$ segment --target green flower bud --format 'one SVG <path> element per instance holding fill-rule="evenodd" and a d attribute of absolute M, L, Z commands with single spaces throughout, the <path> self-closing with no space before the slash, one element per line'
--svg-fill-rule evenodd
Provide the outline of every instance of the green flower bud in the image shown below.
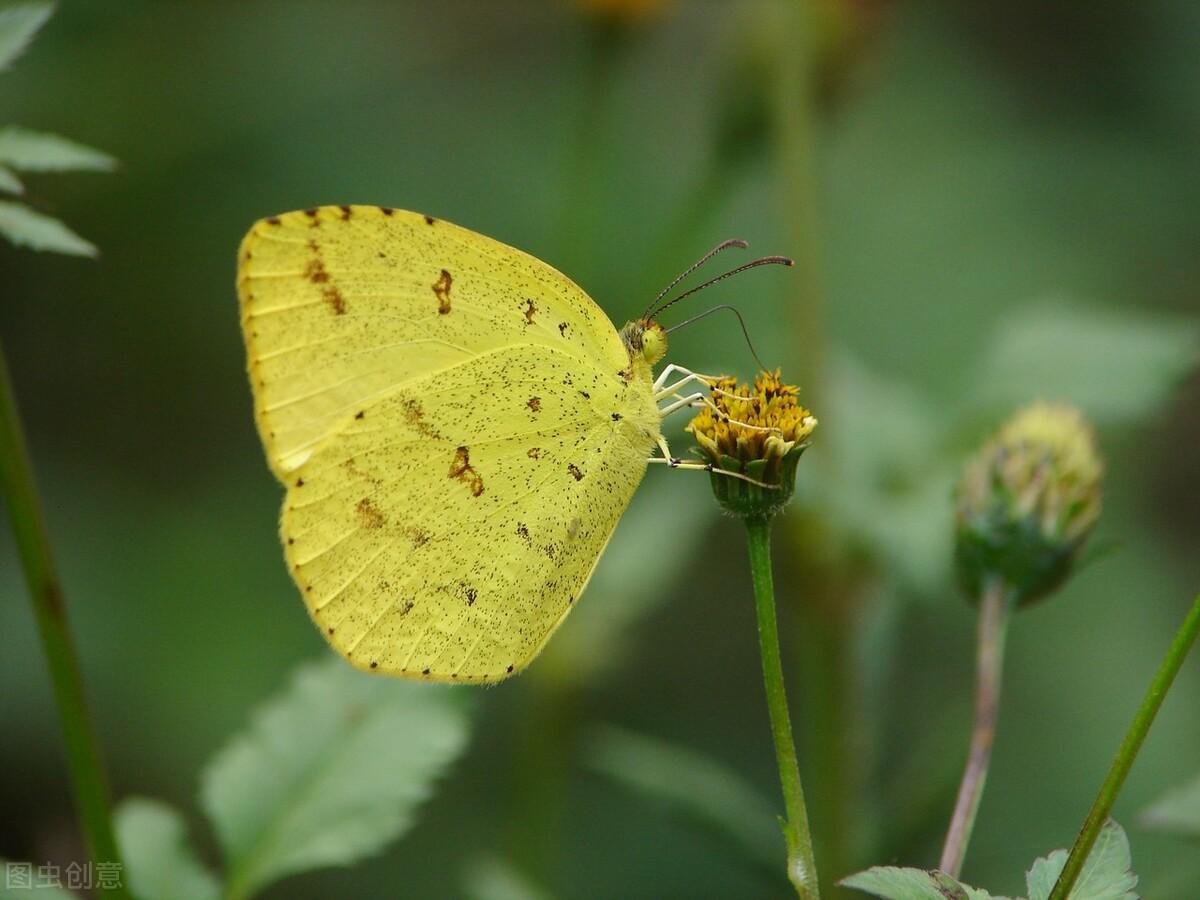
<path fill-rule="evenodd" d="M 699 453 L 712 468 L 711 482 L 715 496 L 726 511 L 741 517 L 769 517 L 783 508 L 792 496 L 797 463 L 817 422 L 816 418 L 797 402 L 798 387 L 782 383 L 778 370 L 758 374 L 753 385 L 738 385 L 736 379 L 725 375 L 710 385 L 712 406 L 705 406 L 686 428 L 696 439 Z M 721 472 L 734 473 L 745 478 L 732 477 Z"/>
<path fill-rule="evenodd" d="M 1036 403 L 1018 412 L 968 464 L 957 490 L 956 517 L 956 563 L 961 582 L 971 598 L 979 598 L 987 581 L 1001 578 L 1021 605 L 1040 599 L 1062 585 L 1101 510 L 1100 485 L 1103 468 L 1091 429 L 1079 411 L 1069 406 Z"/>

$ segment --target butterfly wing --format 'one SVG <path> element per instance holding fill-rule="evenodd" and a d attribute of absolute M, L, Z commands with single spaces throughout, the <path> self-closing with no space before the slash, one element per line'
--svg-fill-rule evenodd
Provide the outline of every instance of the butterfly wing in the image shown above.
<path fill-rule="evenodd" d="M 319 207 L 261 220 L 249 231 L 239 251 L 238 291 L 257 421 L 272 469 L 281 477 L 304 462 L 317 444 L 347 414 L 415 378 L 514 342 L 561 348 L 615 372 L 628 364 L 627 354 L 607 317 L 579 287 L 553 268 L 520 251 L 453 224 L 406 211 L 366 206 Z"/>
<path fill-rule="evenodd" d="M 239 284 L 260 428 L 274 467 L 288 488 L 280 529 L 289 566 L 314 620 L 335 648 L 361 668 L 435 680 L 495 681 L 519 670 L 532 659 L 578 598 L 645 469 L 659 421 L 646 380 L 621 377 L 629 357 L 605 315 L 572 282 L 533 258 L 462 229 L 412 214 L 353 207 L 347 219 L 336 206 L 259 222 L 244 242 Z M 448 272 L 450 310 L 441 312 L 441 272 Z"/>

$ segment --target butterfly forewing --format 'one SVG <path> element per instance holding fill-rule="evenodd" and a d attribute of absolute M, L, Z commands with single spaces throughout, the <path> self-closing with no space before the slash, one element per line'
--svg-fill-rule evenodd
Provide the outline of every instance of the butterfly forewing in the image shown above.
<path fill-rule="evenodd" d="M 238 285 L 258 425 L 273 468 L 281 475 L 299 466 L 346 413 L 414 378 L 515 341 L 565 348 L 614 372 L 628 364 L 625 349 L 603 312 L 570 280 L 534 257 L 452 224 L 414 213 L 368 206 L 318 207 L 261 220 L 252 227 L 240 249 Z"/>

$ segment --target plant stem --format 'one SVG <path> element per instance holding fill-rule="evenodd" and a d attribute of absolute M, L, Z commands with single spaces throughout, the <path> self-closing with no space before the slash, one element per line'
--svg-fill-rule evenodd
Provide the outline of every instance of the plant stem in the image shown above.
<path fill-rule="evenodd" d="M 968 757 L 938 868 L 955 878 L 959 876 L 973 829 L 987 776 L 999 712 L 1005 641 L 1012 610 L 1012 600 L 1005 584 L 997 578 L 985 586 L 979 608 L 975 715 Z"/>
<path fill-rule="evenodd" d="M 54 692 L 64 738 L 68 769 L 78 814 L 91 859 L 98 864 L 121 864 L 112 826 L 109 791 L 97 741 L 88 712 L 78 658 L 69 629 L 61 587 L 54 565 L 47 531 L 5 356 L 0 346 L 0 491 L 8 510 Z M 123 887 L 99 890 L 107 897 L 128 897 Z"/>
<path fill-rule="evenodd" d="M 1065 900 L 1073 887 L 1109 814 L 1159 709 L 1183 662 L 1200 631 L 1200 595 L 1197 595 L 1191 609 L 1177 633 L 1143 699 L 1121 744 L 1056 883 L 1048 900 Z"/>
<path fill-rule="evenodd" d="M 748 518 L 746 522 L 765 689 L 786 813 L 783 828 L 788 850 L 788 876 L 802 900 L 819 900 L 819 886 L 803 790 L 796 756 L 783 678 L 774 595 L 770 550 L 770 524 L 767 518 Z"/>

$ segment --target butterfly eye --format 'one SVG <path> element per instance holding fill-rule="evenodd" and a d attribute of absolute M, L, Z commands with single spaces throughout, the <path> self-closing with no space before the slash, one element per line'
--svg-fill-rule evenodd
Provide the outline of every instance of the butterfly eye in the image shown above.
<path fill-rule="evenodd" d="M 642 336 L 642 355 L 647 364 L 652 366 L 664 357 L 667 349 L 667 340 L 665 332 L 658 323 L 651 323 L 646 326 Z"/>

